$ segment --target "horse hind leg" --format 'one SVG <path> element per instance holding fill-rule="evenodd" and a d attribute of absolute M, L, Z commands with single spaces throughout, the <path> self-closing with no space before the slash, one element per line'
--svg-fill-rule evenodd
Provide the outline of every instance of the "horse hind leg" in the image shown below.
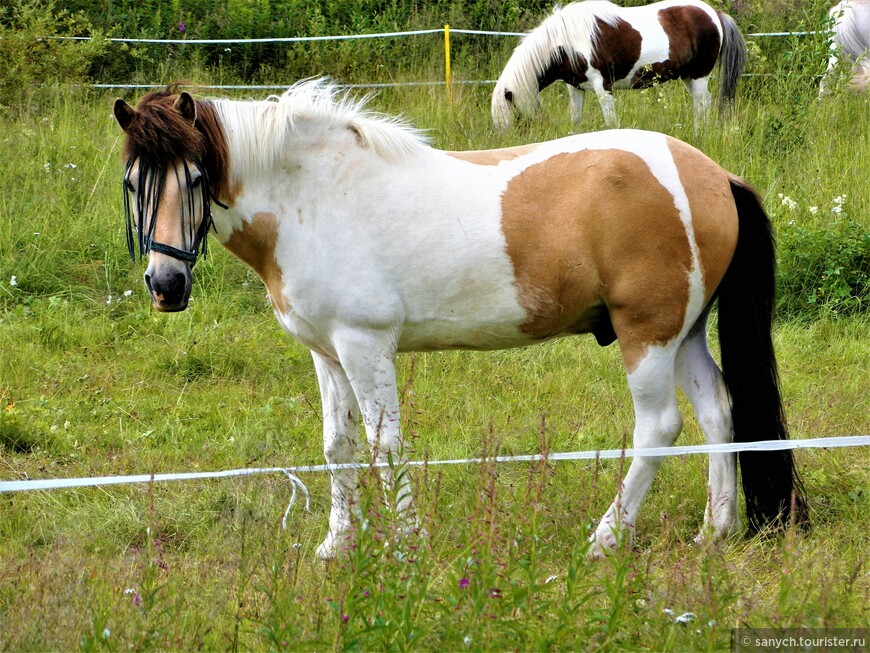
<path fill-rule="evenodd" d="M 708 84 L 709 76 L 697 79 L 683 79 L 681 80 L 692 97 L 694 122 L 694 128 L 696 133 L 709 116 L 712 99 L 711 95 L 708 89 Z"/>
<path fill-rule="evenodd" d="M 722 374 L 709 351 L 706 335 L 707 314 L 705 313 L 696 323 L 678 350 L 676 360 L 676 380 L 692 406 L 708 444 L 730 443 L 734 441 L 729 398 Z M 703 529 L 694 541 L 699 542 L 706 536 L 721 539 L 739 531 L 741 527 L 737 509 L 737 462 L 735 453 L 710 454 L 708 496 Z"/>
<path fill-rule="evenodd" d="M 641 359 L 628 374 L 628 382 L 633 398 L 635 413 L 633 448 L 667 447 L 673 444 L 682 428 L 682 419 L 678 408 L 674 375 L 675 371 L 675 356 L 679 341 L 662 346 L 649 346 Z M 631 535 L 642 503 L 662 462 L 663 457 L 634 457 L 619 492 L 601 520 L 592 537 L 590 555 L 600 557 L 608 550 L 614 550 L 623 538 Z M 621 341 L 624 356 L 627 360 L 625 343 Z"/>

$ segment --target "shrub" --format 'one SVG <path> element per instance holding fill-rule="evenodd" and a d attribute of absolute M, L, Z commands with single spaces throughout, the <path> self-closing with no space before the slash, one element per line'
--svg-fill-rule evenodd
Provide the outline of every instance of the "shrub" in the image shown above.
<path fill-rule="evenodd" d="M 58 8 L 53 2 L 41 3 L 31 0 L 18 0 L 10 6 L 0 7 L 0 60 L 4 61 L 0 69 L 0 93 L 6 102 L 17 102 L 35 85 L 61 81 L 72 83 L 85 80 L 92 62 L 104 52 L 107 43 L 100 33 L 91 33 L 90 24 L 83 16 Z M 92 40 L 74 41 L 57 37 L 92 35 Z"/>

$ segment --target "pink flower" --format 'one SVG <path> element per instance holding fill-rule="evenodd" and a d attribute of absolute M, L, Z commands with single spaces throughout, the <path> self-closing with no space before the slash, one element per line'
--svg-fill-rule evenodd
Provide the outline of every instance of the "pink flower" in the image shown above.
<path fill-rule="evenodd" d="M 467 588 L 470 584 L 470 582 L 469 578 L 465 577 L 459 580 L 459 589 L 463 589 Z"/>

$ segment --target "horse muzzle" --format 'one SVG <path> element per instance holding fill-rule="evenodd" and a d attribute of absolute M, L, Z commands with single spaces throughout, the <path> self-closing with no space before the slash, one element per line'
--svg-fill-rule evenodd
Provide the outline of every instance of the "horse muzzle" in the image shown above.
<path fill-rule="evenodd" d="M 144 276 L 145 283 L 150 295 L 155 309 L 161 312 L 178 312 L 186 309 L 189 301 L 192 284 L 192 274 L 187 266 L 179 268 L 174 266 L 166 266 L 152 269 L 150 265 Z"/>

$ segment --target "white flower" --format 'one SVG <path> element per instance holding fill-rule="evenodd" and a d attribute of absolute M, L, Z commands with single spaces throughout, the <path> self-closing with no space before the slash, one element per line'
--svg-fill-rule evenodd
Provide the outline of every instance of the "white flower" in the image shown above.
<path fill-rule="evenodd" d="M 557 579 L 559 577 L 558 576 L 554 574 L 555 575 L 551 575 L 545 579 L 544 584 L 548 584 Z"/>
<path fill-rule="evenodd" d="M 43 167 L 45 172 L 50 172 L 51 170 L 51 165 L 48 161 L 47 163 L 45 163 Z"/>
<path fill-rule="evenodd" d="M 843 212 L 843 207 L 840 205 L 835 205 L 835 206 L 831 208 L 831 213 L 834 214 L 842 214 Z"/>
<path fill-rule="evenodd" d="M 123 297 L 128 297 L 132 295 L 133 291 L 129 289 L 127 290 L 125 290 L 123 294 L 125 296 Z"/>
<path fill-rule="evenodd" d="M 109 305 L 111 304 L 113 300 L 113 296 L 111 295 L 109 295 L 107 299 L 106 304 Z"/>
<path fill-rule="evenodd" d="M 791 210 L 797 208 L 798 204 L 795 200 L 780 192 L 778 195 L 781 201 L 781 205 L 785 206 Z"/>
<path fill-rule="evenodd" d="M 73 170 L 77 169 L 78 166 L 76 164 L 72 163 L 68 163 L 64 165 L 65 170 L 66 169 L 70 169 Z"/>
<path fill-rule="evenodd" d="M 696 616 L 695 614 L 690 612 L 686 612 L 678 616 L 674 619 L 675 623 L 686 624 L 694 620 Z"/>
<path fill-rule="evenodd" d="M 18 281 L 16 276 L 14 275 L 13 274 L 10 280 L 10 286 L 12 286 L 14 287 L 18 285 Z"/>
<path fill-rule="evenodd" d="M 110 629 L 107 626 L 103 631 L 102 635 L 103 639 L 107 639 L 110 637 L 111 633 Z"/>
<path fill-rule="evenodd" d="M 470 646 L 472 642 L 472 638 L 470 636 L 466 635 L 463 640 L 463 641 L 466 646 Z"/>
<path fill-rule="evenodd" d="M 809 208 L 809 212 L 814 215 L 818 213 L 819 209 L 818 210 L 818 206 L 810 206 Z"/>
<path fill-rule="evenodd" d="M 663 612 L 666 616 L 674 616 L 674 611 L 669 608 L 665 608 L 664 607 Z"/>

